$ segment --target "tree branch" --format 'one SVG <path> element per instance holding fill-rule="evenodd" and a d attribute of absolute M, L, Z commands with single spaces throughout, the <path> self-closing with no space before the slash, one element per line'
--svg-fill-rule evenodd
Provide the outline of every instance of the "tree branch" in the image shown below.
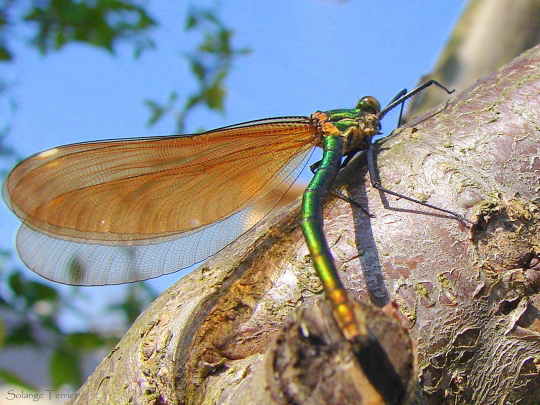
<path fill-rule="evenodd" d="M 435 110 L 417 119 L 377 144 L 377 161 L 383 183 L 388 188 L 458 212 L 478 222 L 471 229 L 456 220 L 391 196 L 385 200 L 390 209 L 385 209 L 378 192 L 370 186 L 362 157 L 354 160 L 341 174 L 339 183 L 350 196 L 363 203 L 376 218 L 369 218 L 360 210 L 339 199 L 327 203 L 325 231 L 343 279 L 352 296 L 380 307 L 395 299 L 399 306 L 417 350 L 419 384 L 416 390 L 416 404 L 441 404 L 540 403 L 540 267 L 539 263 L 540 93 L 540 47 L 536 47 Z M 369 368 L 359 367 L 339 345 L 324 355 L 331 359 L 326 370 L 313 354 L 313 363 L 302 363 L 305 375 L 295 375 L 294 381 L 306 380 L 313 396 L 291 398 L 283 381 L 291 376 L 287 363 L 280 363 L 283 353 L 304 353 L 287 349 L 302 337 L 317 336 L 323 348 L 335 343 L 324 307 L 314 307 L 322 293 L 298 225 L 299 201 L 255 228 L 165 292 L 139 318 L 124 338 L 89 378 L 72 403 L 96 404 L 111 403 L 177 404 L 224 403 L 291 403 L 303 397 L 303 403 L 347 403 L 341 396 L 334 402 L 323 396 L 347 391 L 335 376 L 346 374 L 347 367 L 369 373 Z M 362 305 L 373 330 L 386 321 L 390 327 L 375 335 L 395 368 L 398 363 L 383 341 L 393 335 L 396 352 L 407 352 L 408 342 L 397 323 L 375 307 Z M 366 394 L 355 403 L 396 403 L 386 397 L 380 402 Z M 362 396 L 366 387 L 360 375 L 354 382 Z M 406 370 L 399 378 L 405 388 L 409 383 Z M 297 307 L 303 308 L 286 321 L 286 316 Z M 403 371 L 409 358 L 403 354 Z"/>

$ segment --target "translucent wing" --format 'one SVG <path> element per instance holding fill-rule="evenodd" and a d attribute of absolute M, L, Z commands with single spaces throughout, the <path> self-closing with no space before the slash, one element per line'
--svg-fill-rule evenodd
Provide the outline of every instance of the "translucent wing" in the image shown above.
<path fill-rule="evenodd" d="M 4 197 L 9 207 L 23 222 L 17 237 L 17 248 L 22 259 L 28 267 L 44 277 L 62 283 L 84 285 L 116 284 L 147 279 L 177 271 L 205 259 L 224 247 L 263 218 L 276 204 L 292 183 L 305 163 L 313 145 L 317 144 L 316 129 L 309 119 L 304 117 L 286 117 L 277 119 L 255 121 L 223 128 L 198 135 L 160 137 L 80 143 L 51 149 L 33 156 L 20 163 L 9 175 L 4 185 Z"/>

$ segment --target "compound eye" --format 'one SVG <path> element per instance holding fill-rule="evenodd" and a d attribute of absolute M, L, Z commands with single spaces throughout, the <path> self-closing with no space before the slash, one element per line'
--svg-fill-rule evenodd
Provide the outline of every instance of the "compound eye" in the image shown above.
<path fill-rule="evenodd" d="M 358 101 L 357 108 L 363 111 L 367 112 L 376 113 L 380 112 L 381 108 L 380 104 L 377 99 L 371 96 L 367 96 L 363 97 Z"/>

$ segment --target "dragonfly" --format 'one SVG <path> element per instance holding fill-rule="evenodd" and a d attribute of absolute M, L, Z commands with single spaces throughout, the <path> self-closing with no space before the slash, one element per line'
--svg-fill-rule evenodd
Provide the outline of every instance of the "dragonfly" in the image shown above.
<path fill-rule="evenodd" d="M 344 329 L 351 328 L 350 337 L 362 334 L 351 325 L 346 292 L 339 278 L 323 232 L 322 206 L 346 155 L 346 163 L 357 151 L 370 150 L 372 137 L 380 133 L 380 121 L 386 113 L 433 83 L 449 92 L 438 82 L 430 81 L 410 92 L 402 92 L 384 110 L 373 96 L 362 97 L 354 109 L 319 111 L 308 117 L 296 116 L 262 119 L 228 126 L 193 135 L 178 135 L 84 142 L 57 147 L 36 154 L 20 162 L 11 172 L 4 183 L 3 196 L 8 206 L 22 221 L 16 240 L 18 253 L 27 267 L 45 278 L 59 283 L 85 286 L 119 284 L 145 280 L 181 270 L 206 259 L 222 249 L 260 221 L 272 210 L 300 173 L 315 147 L 323 147 L 323 159 L 315 168 L 314 178 L 304 193 L 301 225 L 315 266 L 327 294 L 334 305 Z M 382 187 L 374 170 L 370 170 L 374 187 L 399 195 Z M 458 214 L 403 196 L 408 199 L 461 218 Z"/>

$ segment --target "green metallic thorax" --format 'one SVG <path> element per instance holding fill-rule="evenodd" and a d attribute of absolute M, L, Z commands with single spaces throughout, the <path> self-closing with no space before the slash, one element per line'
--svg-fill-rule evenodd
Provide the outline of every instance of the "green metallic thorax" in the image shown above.
<path fill-rule="evenodd" d="M 360 150 L 366 148 L 366 141 L 373 136 L 378 134 L 380 129 L 380 125 L 377 114 L 358 108 L 352 109 L 340 109 L 330 110 L 322 112 L 326 117 L 328 122 L 332 123 L 336 129 L 340 132 L 343 139 L 344 144 L 343 155 L 353 150 Z M 324 131 L 323 136 L 329 136 L 328 131 Z"/>
<path fill-rule="evenodd" d="M 356 108 L 352 108 L 354 109 L 338 109 L 328 110 L 324 112 L 329 116 L 331 120 L 338 120 L 346 118 L 353 119 L 357 119 L 360 117 L 364 116 L 366 114 L 363 110 Z"/>
<path fill-rule="evenodd" d="M 358 120 L 363 118 L 366 114 L 364 112 L 358 109 L 337 109 L 333 110 L 329 110 L 324 112 L 328 117 L 331 122 L 341 131 L 346 131 L 350 127 L 358 127 Z"/>

